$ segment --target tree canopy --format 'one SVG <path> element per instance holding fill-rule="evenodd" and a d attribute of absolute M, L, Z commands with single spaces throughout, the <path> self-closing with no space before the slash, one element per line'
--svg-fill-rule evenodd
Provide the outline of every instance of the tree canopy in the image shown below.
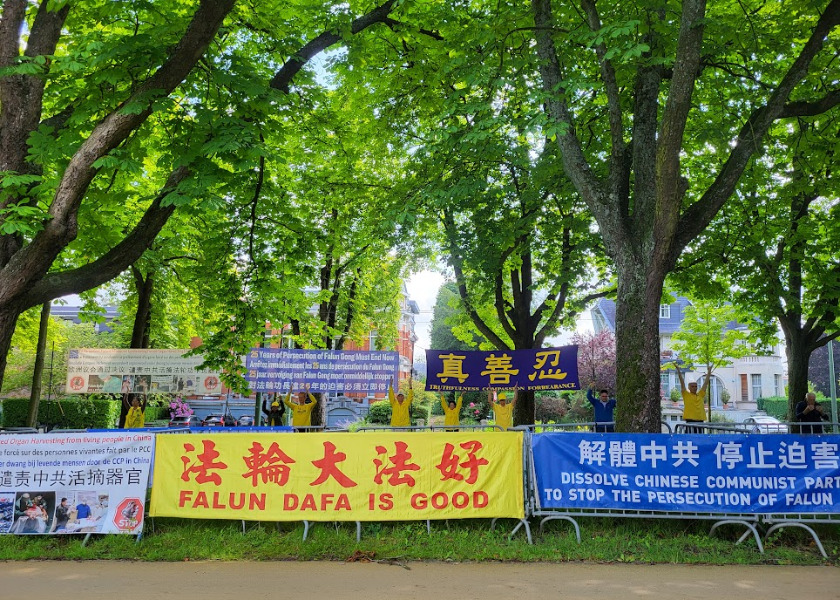
<path fill-rule="evenodd" d="M 385 333 L 394 321 L 400 277 L 436 258 L 450 263 L 462 306 L 476 330 L 495 348 L 536 347 L 610 286 L 617 288 L 617 395 L 624 402 L 617 425 L 621 431 L 659 431 L 659 309 L 665 280 L 685 252 L 718 273 L 714 240 L 752 224 L 727 256 L 743 245 L 738 268 L 710 280 L 760 308 L 762 319 L 805 326 L 803 352 L 837 333 L 835 313 L 810 309 L 832 305 L 836 290 L 835 164 L 839 0 L 719 0 L 644 0 L 632 4 L 606 0 L 458 1 L 244 2 L 240 0 L 56 1 L 3 0 L 0 29 L 0 378 L 17 321 L 26 310 L 69 293 L 83 293 L 121 277 L 126 306 L 137 313 L 132 345 L 180 343 L 193 332 L 204 337 L 209 360 L 236 378 L 240 355 L 263 339 L 267 323 L 289 325 L 291 341 L 301 346 L 336 347 L 374 327 Z M 764 288 L 780 272 L 785 280 Z"/>

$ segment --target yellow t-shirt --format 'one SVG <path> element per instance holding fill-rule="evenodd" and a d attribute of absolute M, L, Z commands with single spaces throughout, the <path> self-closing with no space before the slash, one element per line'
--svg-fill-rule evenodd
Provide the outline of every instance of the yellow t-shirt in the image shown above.
<path fill-rule="evenodd" d="M 400 404 L 396 399 L 393 388 L 389 388 L 389 401 L 392 411 L 390 425 L 393 427 L 408 427 L 412 424 L 410 415 L 411 409 L 411 404 L 413 400 L 413 390 L 409 390 L 406 399 Z"/>
<path fill-rule="evenodd" d="M 706 383 L 696 394 L 692 394 L 689 390 L 682 390 L 682 396 L 684 404 L 683 419 L 686 420 L 690 419 L 696 421 L 706 421 L 706 413 L 704 407 L 704 401 L 706 394 Z"/>
<path fill-rule="evenodd" d="M 308 396 L 311 402 L 303 405 L 290 402 L 290 393 L 284 400 L 284 404 L 291 410 L 292 416 L 292 426 L 302 427 L 311 425 L 311 413 L 313 409 L 317 404 L 317 399 L 310 393 Z"/>
<path fill-rule="evenodd" d="M 463 397 L 459 396 L 456 402 L 456 406 L 454 409 L 450 409 L 444 397 L 441 395 L 441 403 L 445 416 L 444 424 L 448 426 L 451 425 L 456 426 L 460 424 L 459 417 L 461 409 Z"/>
<path fill-rule="evenodd" d="M 497 402 L 492 404 L 496 425 L 506 429 L 513 427 L 513 420 L 512 416 L 513 408 L 513 403 L 508 403 L 504 406 L 502 406 Z"/>
<path fill-rule="evenodd" d="M 141 407 L 130 407 L 125 420 L 125 429 L 142 428 L 145 426 L 145 418 Z"/>

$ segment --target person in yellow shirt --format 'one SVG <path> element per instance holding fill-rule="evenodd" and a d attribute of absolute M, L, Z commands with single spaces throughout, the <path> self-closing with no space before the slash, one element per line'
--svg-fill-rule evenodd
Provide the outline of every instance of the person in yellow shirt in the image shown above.
<path fill-rule="evenodd" d="M 293 427 L 306 427 L 311 426 L 311 415 L 312 411 L 317 404 L 317 400 L 310 392 L 310 384 L 306 384 L 305 390 L 298 393 L 295 404 L 291 402 L 292 388 L 290 387 L 289 391 L 284 399 L 284 404 L 291 410 Z M 310 402 L 306 402 L 307 396 Z"/>
<path fill-rule="evenodd" d="M 507 401 L 507 393 L 503 391 L 498 392 L 494 400 L 494 390 L 488 387 L 488 401 L 494 413 L 494 418 L 496 425 L 505 429 L 513 427 L 513 411 L 517 390 L 514 388 L 512 400 L 509 404 Z"/>
<path fill-rule="evenodd" d="M 392 412 L 390 424 L 391 427 L 411 427 L 411 405 L 413 401 L 413 389 L 409 386 L 408 398 L 402 393 L 394 394 L 393 380 L 389 388 L 388 397 Z"/>
<path fill-rule="evenodd" d="M 145 406 L 145 401 L 141 407 L 140 399 L 135 397 L 131 401 L 131 405 L 126 415 L 124 427 L 126 429 L 143 428 L 145 425 L 145 418 L 144 414 Z"/>
<path fill-rule="evenodd" d="M 262 411 L 266 416 L 265 421 L 266 425 L 274 427 L 275 426 L 284 426 L 285 403 L 282 404 L 275 399 L 271 402 L 270 409 L 267 405 L 267 399 L 264 397 L 262 404 Z"/>
<path fill-rule="evenodd" d="M 708 372 L 703 385 L 698 392 L 698 386 L 696 382 L 690 382 L 686 388 L 684 377 L 678 365 L 674 363 L 681 387 L 681 392 L 684 404 L 683 419 L 686 423 L 701 423 L 706 421 L 706 392 L 711 376 L 711 372 Z M 690 433 L 702 433 L 702 429 L 698 427 L 687 427 L 686 431 Z"/>
<path fill-rule="evenodd" d="M 460 424 L 460 418 L 459 420 L 463 400 L 463 396 L 459 394 L 457 401 L 451 400 L 447 402 L 444 395 L 441 393 L 441 404 L 445 417 L 444 424 L 448 426 L 456 426 Z M 453 429 L 446 429 L 446 431 L 458 431 L 458 429 L 451 428 Z"/>

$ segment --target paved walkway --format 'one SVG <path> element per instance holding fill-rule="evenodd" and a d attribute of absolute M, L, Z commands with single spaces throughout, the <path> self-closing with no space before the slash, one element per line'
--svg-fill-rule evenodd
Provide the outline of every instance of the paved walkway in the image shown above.
<path fill-rule="evenodd" d="M 840 569 L 832 567 L 633 565 L 484 563 L 480 564 L 412 563 L 402 565 L 374 563 L 306 562 L 205 562 L 159 563 L 95 561 L 87 562 L 0 562 L 0 588 L 3 598 L 94 600 L 155 600 L 172 597 L 181 600 L 250 600 L 304 598 L 335 600 L 395 600 L 400 599 L 479 600 L 616 600 L 703 600 L 722 599 L 745 600 L 840 599 Z"/>

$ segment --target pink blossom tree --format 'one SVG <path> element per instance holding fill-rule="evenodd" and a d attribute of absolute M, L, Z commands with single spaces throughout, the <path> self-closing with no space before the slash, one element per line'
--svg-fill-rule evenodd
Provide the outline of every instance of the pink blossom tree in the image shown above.
<path fill-rule="evenodd" d="M 597 389 L 607 389 L 611 394 L 615 394 L 616 384 L 616 342 L 615 335 L 607 329 L 599 333 L 590 333 L 584 334 L 576 333 L 572 339 L 572 343 L 578 345 L 578 371 L 581 388 L 587 388 L 590 384 L 594 383 Z"/>

